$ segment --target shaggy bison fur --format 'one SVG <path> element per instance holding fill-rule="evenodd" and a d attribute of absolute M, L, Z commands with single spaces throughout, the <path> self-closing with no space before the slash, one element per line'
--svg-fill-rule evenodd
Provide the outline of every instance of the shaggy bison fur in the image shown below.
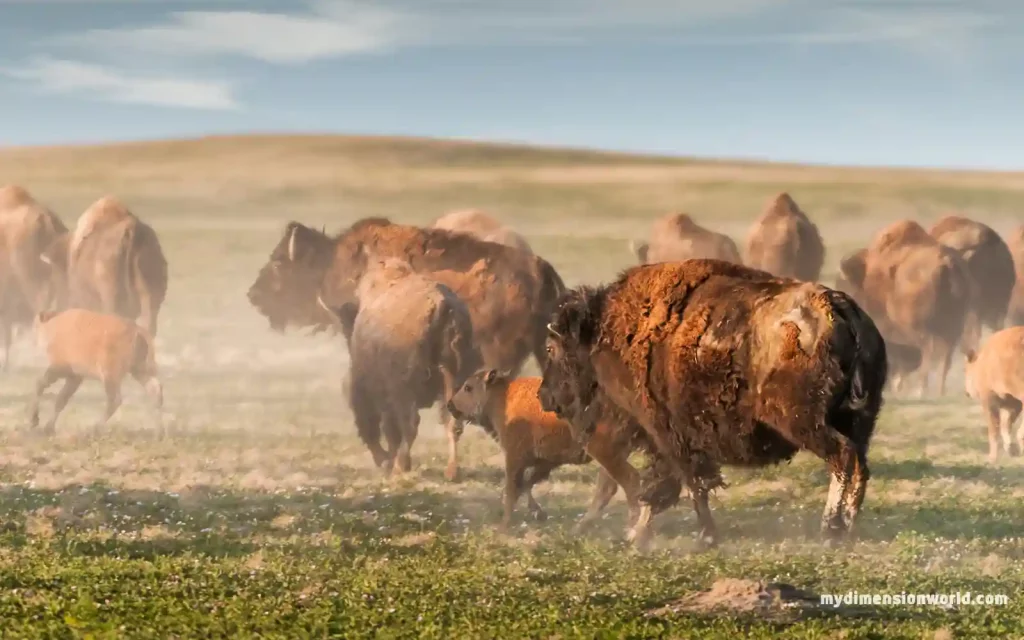
<path fill-rule="evenodd" d="M 593 429 L 601 402 L 610 402 L 638 421 L 659 455 L 644 478 L 638 527 L 644 525 L 657 509 L 679 498 L 665 489 L 669 475 L 679 476 L 689 486 L 704 541 L 714 545 L 717 533 L 708 505 L 708 490 L 721 484 L 720 465 L 763 466 L 791 459 L 802 448 L 825 460 L 832 478 L 821 527 L 831 542 L 849 533 L 862 503 L 869 477 L 866 454 L 882 402 L 887 370 L 885 342 L 873 322 L 849 296 L 819 285 L 774 277 L 765 272 L 717 260 L 692 260 L 629 268 L 611 285 L 578 288 L 563 296 L 549 326 L 548 357 L 539 394 L 542 407 L 569 421 L 584 439 Z"/>

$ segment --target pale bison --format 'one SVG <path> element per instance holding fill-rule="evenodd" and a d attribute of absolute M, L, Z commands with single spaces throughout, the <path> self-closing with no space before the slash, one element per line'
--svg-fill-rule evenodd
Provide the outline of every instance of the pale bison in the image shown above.
<path fill-rule="evenodd" d="M 45 351 L 47 368 L 37 382 L 30 408 L 30 423 L 32 428 L 38 428 L 40 396 L 52 385 L 63 378 L 64 384 L 56 399 L 53 414 L 43 431 L 53 434 L 59 416 L 86 377 L 97 380 L 103 384 L 106 394 L 106 409 L 96 428 L 104 426 L 122 402 L 121 389 L 124 377 L 129 374 L 142 385 L 151 398 L 156 412 L 156 420 L 162 436 L 163 431 L 160 417 L 163 401 L 163 394 L 156 361 L 152 337 L 145 329 L 121 317 L 79 309 L 70 309 L 60 312 L 40 312 L 36 320 L 38 338 Z"/>
<path fill-rule="evenodd" d="M 821 527 L 831 541 L 849 533 L 863 501 L 868 480 L 867 452 L 880 408 L 887 375 L 885 342 L 869 316 L 847 295 L 816 284 L 776 278 L 765 272 L 714 259 L 630 267 L 611 285 L 579 288 L 564 295 L 549 327 L 548 358 L 539 395 L 543 407 L 570 421 L 583 437 L 593 429 L 600 403 L 610 401 L 640 423 L 661 459 L 646 474 L 637 527 L 647 526 L 656 509 L 679 499 L 663 487 L 679 475 L 689 487 L 705 543 L 714 544 L 718 534 L 708 506 L 708 489 L 721 485 L 720 465 L 759 467 L 791 459 L 800 450 L 808 450 L 827 462 L 832 479 Z"/>
<path fill-rule="evenodd" d="M 156 337 L 159 311 L 166 297 L 168 281 L 168 265 L 155 231 L 115 198 L 106 196 L 93 203 L 81 216 L 74 232 L 65 234 L 51 245 L 41 256 L 50 267 L 50 281 L 56 297 L 62 300 L 61 307 L 79 307 L 116 315 L 136 321 L 152 335 Z"/>
<path fill-rule="evenodd" d="M 599 516 L 621 485 L 628 505 L 631 525 L 638 515 L 639 472 L 629 463 L 628 458 L 635 445 L 636 431 L 621 428 L 617 422 L 605 419 L 599 421 L 585 448 L 575 439 L 571 426 L 553 413 L 542 410 L 538 397 L 541 377 L 514 378 L 492 368 L 475 373 L 467 379 L 448 404 L 449 410 L 457 418 L 478 424 L 501 445 L 505 459 L 504 514 L 500 530 L 507 531 L 516 504 L 521 494 L 525 493 L 530 511 L 540 521 L 547 516 L 532 495 L 532 487 L 548 478 L 553 470 L 565 465 L 582 465 L 596 459 L 601 466 L 591 505 L 575 530 L 580 530 Z"/>
<path fill-rule="evenodd" d="M 817 227 L 798 206 L 788 193 L 781 193 L 773 198 L 763 213 L 753 224 L 746 241 L 746 264 L 780 277 L 788 277 L 806 281 L 817 281 L 820 277 L 825 255 L 825 247 Z"/>
<path fill-rule="evenodd" d="M 18 186 L 10 185 L 0 188 L 0 346 L 2 350 L 0 368 L 7 370 L 14 329 L 31 327 L 36 314 L 53 306 L 54 302 L 49 296 L 49 268 L 39 255 L 59 237 L 67 232 L 66 226 L 52 211 L 37 201 L 24 189 Z"/>
<path fill-rule="evenodd" d="M 524 237 L 485 212 L 475 209 L 453 211 L 435 220 L 433 227 L 471 235 L 485 241 L 501 244 L 532 254 L 532 249 Z"/>
<path fill-rule="evenodd" d="M 922 365 L 918 370 L 920 396 L 927 392 L 929 372 L 938 367 L 940 376 L 939 393 L 944 393 L 953 354 L 958 344 L 965 350 L 977 347 L 979 327 L 976 318 L 974 284 L 966 265 L 955 251 L 941 244 L 916 222 L 906 220 L 894 223 L 880 230 L 866 249 L 846 257 L 840 264 L 840 284 L 876 322 L 880 323 L 887 338 L 919 348 L 922 354 Z M 894 381 L 898 389 L 900 379 Z"/>
<path fill-rule="evenodd" d="M 1021 453 L 1024 449 L 1024 424 L 1016 432 L 1017 452 L 1012 449 L 1011 430 L 1020 417 L 1024 403 L 1024 327 L 1010 327 L 994 333 L 977 354 L 971 350 L 967 354 L 967 363 L 965 381 L 965 390 L 970 397 L 980 402 L 988 420 L 989 461 L 996 462 L 999 450 L 998 439 L 1001 434 L 1004 451 L 1008 456 Z"/>
<path fill-rule="evenodd" d="M 480 359 L 473 343 L 472 323 L 466 306 L 450 288 L 414 272 L 403 260 L 368 258 L 364 272 L 358 280 L 349 280 L 345 274 L 330 273 L 317 301 L 342 324 L 350 350 L 350 371 L 349 398 L 359 435 L 370 451 L 375 464 L 390 473 L 394 471 L 407 472 L 411 467 L 410 449 L 418 433 L 419 410 L 439 402 L 449 437 L 449 462 L 446 474 L 453 479 L 458 469 L 456 444 L 463 425 L 446 414 L 446 404 L 465 378 L 479 367 Z M 388 445 L 387 451 L 380 444 L 382 430 Z M 346 321 L 354 308 L 354 320 Z"/>
<path fill-rule="evenodd" d="M 709 230 L 697 224 L 688 214 L 678 213 L 664 216 L 656 220 L 652 226 L 649 241 L 637 244 L 634 240 L 630 242 L 630 248 L 641 264 L 701 258 L 718 259 L 739 264 L 743 263 L 736 244 L 728 235 Z"/>
<path fill-rule="evenodd" d="M 1024 326 L 1024 225 L 1016 229 L 1010 234 L 1008 245 L 1014 258 L 1016 273 L 1016 283 L 1012 294 L 1008 312 L 1008 323 L 1012 326 Z"/>
<path fill-rule="evenodd" d="M 975 308 L 980 325 L 996 332 L 1004 326 L 1010 300 L 1016 279 L 1014 259 L 1006 242 L 989 226 L 960 216 L 948 215 L 936 222 L 929 231 L 930 235 L 944 245 L 956 251 L 967 266 L 975 284 L 976 295 Z"/>

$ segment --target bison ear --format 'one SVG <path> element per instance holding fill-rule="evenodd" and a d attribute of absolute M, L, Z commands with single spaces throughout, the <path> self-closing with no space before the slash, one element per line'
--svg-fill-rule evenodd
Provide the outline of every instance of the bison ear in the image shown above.
<path fill-rule="evenodd" d="M 487 384 L 492 384 L 495 380 L 498 375 L 497 370 L 493 369 L 489 369 L 486 373 L 484 377 L 484 382 Z"/>

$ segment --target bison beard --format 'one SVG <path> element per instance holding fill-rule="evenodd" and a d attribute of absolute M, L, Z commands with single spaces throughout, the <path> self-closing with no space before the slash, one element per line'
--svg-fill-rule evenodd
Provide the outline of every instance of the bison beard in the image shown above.
<path fill-rule="evenodd" d="M 861 505 L 869 475 L 865 460 L 887 377 L 885 344 L 873 323 L 849 297 L 824 287 L 773 277 L 764 272 L 716 260 L 691 260 L 635 267 L 624 272 L 615 283 L 599 288 L 583 287 L 564 295 L 549 327 L 548 359 L 539 396 L 543 407 L 569 421 L 583 440 L 595 423 L 598 402 L 611 402 L 638 420 L 653 443 L 656 458 L 644 477 L 641 516 L 632 535 L 643 536 L 652 515 L 677 501 L 680 480 L 689 487 L 705 541 L 714 545 L 717 532 L 707 504 L 708 491 L 723 484 L 719 471 L 722 464 L 757 467 L 789 460 L 803 448 L 827 461 L 833 479 L 821 526 L 829 538 L 840 538 L 849 531 Z"/>

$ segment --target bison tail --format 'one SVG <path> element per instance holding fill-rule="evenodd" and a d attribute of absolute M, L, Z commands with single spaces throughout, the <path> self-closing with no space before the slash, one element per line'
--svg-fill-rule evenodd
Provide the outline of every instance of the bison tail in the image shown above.
<path fill-rule="evenodd" d="M 146 378 L 157 375 L 157 369 L 154 346 L 152 340 L 148 334 L 144 329 L 138 328 L 135 332 L 132 348 L 132 369 L 140 378 Z"/>

